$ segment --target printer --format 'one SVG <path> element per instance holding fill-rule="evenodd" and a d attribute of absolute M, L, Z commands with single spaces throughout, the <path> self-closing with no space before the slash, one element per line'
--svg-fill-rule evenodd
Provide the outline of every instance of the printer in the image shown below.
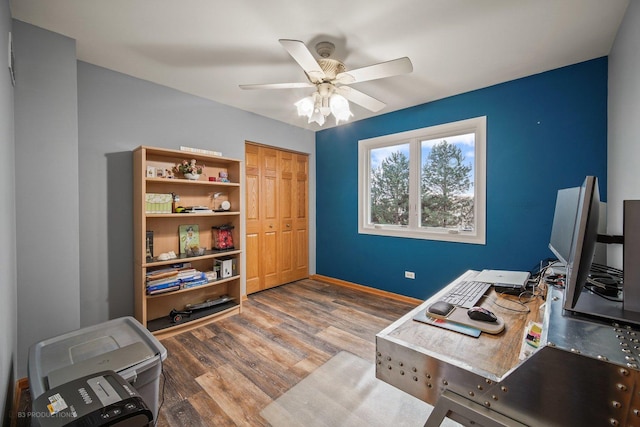
<path fill-rule="evenodd" d="M 32 405 L 31 420 L 32 427 L 61 427 L 65 426 L 74 427 L 93 426 L 144 427 L 153 425 L 154 416 L 142 398 L 132 386 L 114 371 L 102 371 L 75 379 L 46 391 L 35 400 Z"/>

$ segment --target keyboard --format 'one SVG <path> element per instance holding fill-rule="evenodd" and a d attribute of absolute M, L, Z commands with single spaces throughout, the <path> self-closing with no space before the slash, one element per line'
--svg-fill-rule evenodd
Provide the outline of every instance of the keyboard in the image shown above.
<path fill-rule="evenodd" d="M 472 281 L 461 281 L 452 288 L 442 299 L 442 300 L 454 305 L 466 308 L 471 308 L 481 299 L 487 290 L 491 287 L 491 283 Z"/>

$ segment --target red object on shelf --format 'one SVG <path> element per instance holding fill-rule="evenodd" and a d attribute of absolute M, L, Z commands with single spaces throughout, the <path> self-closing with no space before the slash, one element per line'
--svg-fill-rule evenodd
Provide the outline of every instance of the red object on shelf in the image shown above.
<path fill-rule="evenodd" d="M 229 249 L 234 249 L 232 231 L 234 226 L 230 225 L 212 226 L 212 245 L 214 249 L 222 250 Z"/>

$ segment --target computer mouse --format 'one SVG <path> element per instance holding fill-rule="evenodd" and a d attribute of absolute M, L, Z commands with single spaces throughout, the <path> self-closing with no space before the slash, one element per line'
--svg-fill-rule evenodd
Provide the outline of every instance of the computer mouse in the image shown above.
<path fill-rule="evenodd" d="M 468 309 L 467 314 L 471 319 L 480 321 L 489 322 L 497 322 L 497 317 L 494 313 L 490 311 L 485 308 L 476 306 L 477 307 L 472 307 Z"/>

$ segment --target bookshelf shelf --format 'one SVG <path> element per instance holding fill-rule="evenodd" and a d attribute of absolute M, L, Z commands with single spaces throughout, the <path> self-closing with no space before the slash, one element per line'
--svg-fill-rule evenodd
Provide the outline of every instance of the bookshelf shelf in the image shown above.
<path fill-rule="evenodd" d="M 239 304 L 233 302 L 229 302 L 211 308 L 194 312 L 190 317 L 185 317 L 183 321 L 176 323 L 171 322 L 169 316 L 153 319 L 148 322 L 147 327 L 154 335 L 160 335 L 172 331 L 174 334 L 176 329 L 180 329 L 180 332 L 200 326 L 235 313 L 236 310 L 239 310 Z"/>
<path fill-rule="evenodd" d="M 238 275 L 227 278 L 219 279 L 214 281 L 210 281 L 209 283 L 202 285 L 198 286 L 195 288 L 182 289 L 153 295 L 147 295 L 147 299 L 154 299 L 166 297 L 172 297 L 177 294 L 190 292 L 196 289 L 202 289 L 208 287 L 214 286 L 218 286 L 237 279 L 240 277 Z"/>

